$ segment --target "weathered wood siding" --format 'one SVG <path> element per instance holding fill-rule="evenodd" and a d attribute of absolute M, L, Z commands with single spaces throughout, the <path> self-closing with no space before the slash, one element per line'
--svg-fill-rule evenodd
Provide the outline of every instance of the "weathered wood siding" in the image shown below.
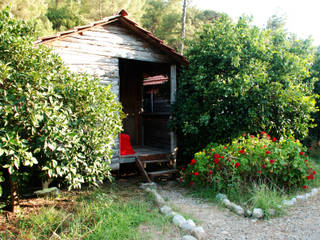
<path fill-rule="evenodd" d="M 154 47 L 144 39 L 124 27 L 118 22 L 96 27 L 86 31 L 68 36 L 52 41 L 45 42 L 45 44 L 53 47 L 55 52 L 60 55 L 62 59 L 72 72 L 85 72 L 93 75 L 101 79 L 101 84 L 112 85 L 112 91 L 119 97 L 120 78 L 119 73 L 119 58 L 145 61 L 152 62 L 169 63 L 170 59 L 164 54 Z M 117 164 L 119 162 L 120 148 L 119 139 L 116 140 L 115 153 L 111 163 Z"/>

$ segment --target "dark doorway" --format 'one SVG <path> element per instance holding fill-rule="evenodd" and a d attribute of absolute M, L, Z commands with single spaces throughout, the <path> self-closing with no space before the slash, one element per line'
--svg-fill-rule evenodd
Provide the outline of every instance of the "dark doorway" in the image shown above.
<path fill-rule="evenodd" d="M 120 83 L 120 101 L 123 106 L 123 110 L 127 117 L 123 121 L 124 134 L 125 133 L 131 136 L 131 142 L 133 146 L 144 146 L 144 145 L 163 148 L 170 148 L 170 131 L 168 127 L 169 115 L 168 106 L 165 112 L 162 110 L 156 111 L 157 103 L 161 101 L 155 95 L 152 111 L 150 111 L 150 92 L 151 86 L 144 83 L 148 77 L 160 75 L 167 76 L 169 75 L 170 66 L 166 64 L 155 63 L 124 59 L 119 59 Z M 159 92 L 168 91 L 167 96 L 170 96 L 170 88 L 168 82 L 160 89 L 155 89 Z M 153 92 L 155 91 L 152 85 Z"/>

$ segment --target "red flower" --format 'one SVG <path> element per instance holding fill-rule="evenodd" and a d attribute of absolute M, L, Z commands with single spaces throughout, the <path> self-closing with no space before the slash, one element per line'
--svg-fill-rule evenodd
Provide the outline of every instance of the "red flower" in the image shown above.
<path fill-rule="evenodd" d="M 307 162 L 307 160 L 304 160 L 304 162 Z"/>
<path fill-rule="evenodd" d="M 266 145 L 264 145 L 264 148 L 266 148 Z"/>
<path fill-rule="evenodd" d="M 266 166 L 265 164 L 264 164 L 261 165 L 264 170 Z"/>
<path fill-rule="evenodd" d="M 313 181 L 314 177 L 311 173 L 309 176 L 310 176 L 310 180 L 311 178 Z"/>
<path fill-rule="evenodd" d="M 252 135 L 249 137 L 253 138 L 256 136 Z"/>
<path fill-rule="evenodd" d="M 219 154 L 215 154 L 214 157 L 215 158 L 219 158 Z"/>
<path fill-rule="evenodd" d="M 224 149 L 227 149 L 226 145 L 225 147 L 224 145 Z"/>
<path fill-rule="evenodd" d="M 305 154 L 301 151 L 300 154 L 302 156 Z"/>
<path fill-rule="evenodd" d="M 194 172 L 194 176 L 198 176 L 200 174 L 198 172 Z"/>
<path fill-rule="evenodd" d="M 211 170 L 209 170 L 209 175 L 212 175 L 213 173 L 213 171 Z"/>
<path fill-rule="evenodd" d="M 259 134 L 264 135 L 265 133 L 265 131 L 263 131 Z"/>
<path fill-rule="evenodd" d="M 308 175 L 307 178 L 307 180 L 310 180 L 310 175 Z"/>
<path fill-rule="evenodd" d="M 185 168 L 182 168 L 182 171 L 185 171 Z"/>
<path fill-rule="evenodd" d="M 225 157 L 221 156 L 219 157 L 222 159 Z"/>
<path fill-rule="evenodd" d="M 275 161 L 276 160 L 270 159 L 270 163 L 273 164 Z"/>
<path fill-rule="evenodd" d="M 260 169 L 258 172 L 261 176 L 262 172 Z"/>
<path fill-rule="evenodd" d="M 181 178 L 180 176 L 179 181 L 182 182 L 183 180 L 182 176 Z"/>
<path fill-rule="evenodd" d="M 305 155 L 306 159 L 308 156 L 306 153 Z"/>
<path fill-rule="evenodd" d="M 190 184 L 189 185 L 191 186 L 195 183 L 192 181 L 188 183 Z"/>
<path fill-rule="evenodd" d="M 308 187 L 309 186 L 303 185 L 303 189 L 307 189 Z"/>
<path fill-rule="evenodd" d="M 277 140 L 274 136 L 272 139 L 273 143 L 274 142 Z"/>
<path fill-rule="evenodd" d="M 267 149 L 266 154 L 270 154 L 270 151 L 268 150 Z"/>
<path fill-rule="evenodd" d="M 215 160 L 214 158 L 214 163 L 217 164 L 218 164 L 220 160 L 221 159 L 217 158 Z"/>
<path fill-rule="evenodd" d="M 313 171 L 312 174 L 315 175 L 316 175 L 316 171 Z"/>
<path fill-rule="evenodd" d="M 194 159 L 192 159 L 190 165 L 192 165 L 196 164 L 196 160 Z"/>
<path fill-rule="evenodd" d="M 245 152 L 245 150 L 241 149 L 240 152 L 242 154 L 246 153 Z"/>
<path fill-rule="evenodd" d="M 270 135 L 267 135 L 267 138 L 270 139 L 271 138 Z"/>
<path fill-rule="evenodd" d="M 312 151 L 312 147 L 309 147 L 309 151 Z"/>
<path fill-rule="evenodd" d="M 235 166 L 237 169 L 240 165 L 240 163 L 238 162 L 237 163 L 236 161 Z"/>

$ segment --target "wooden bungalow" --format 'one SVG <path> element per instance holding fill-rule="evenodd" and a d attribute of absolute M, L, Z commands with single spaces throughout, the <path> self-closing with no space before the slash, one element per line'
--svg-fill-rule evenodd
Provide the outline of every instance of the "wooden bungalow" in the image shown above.
<path fill-rule="evenodd" d="M 118 97 L 123 106 L 123 110 L 127 116 L 123 122 L 124 133 L 130 135 L 135 154 L 122 156 L 120 152 L 120 138 L 116 140 L 116 148 L 111 163 L 112 169 L 119 169 L 121 163 L 136 162 L 142 172 L 146 167 L 147 163 L 154 161 L 161 162 L 169 161 L 174 166 L 174 159 L 167 159 L 167 157 L 174 153 L 176 148 L 176 138 L 174 133 L 169 131 L 168 122 L 170 115 L 167 104 L 175 101 L 175 96 L 177 77 L 177 68 L 188 63 L 186 58 L 164 43 L 150 32 L 140 27 L 127 17 L 127 12 L 123 9 L 118 14 L 90 24 L 85 26 L 76 27 L 71 30 L 59 33 L 53 36 L 39 38 L 35 44 L 43 44 L 53 47 L 54 51 L 59 54 L 66 65 L 74 72 L 86 72 L 101 78 L 101 84 L 112 85 L 111 89 Z M 154 98 L 162 101 L 159 108 L 150 108 L 150 88 Z M 152 175 L 158 175 L 164 172 L 158 171 Z M 148 181 L 151 173 L 145 176 Z M 158 80 L 161 75 L 162 79 Z"/>

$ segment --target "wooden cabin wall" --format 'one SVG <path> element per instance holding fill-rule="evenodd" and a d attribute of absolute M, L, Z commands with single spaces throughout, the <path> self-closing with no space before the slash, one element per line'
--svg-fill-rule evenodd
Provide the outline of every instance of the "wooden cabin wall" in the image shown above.
<path fill-rule="evenodd" d="M 53 47 L 54 51 L 59 55 L 72 72 L 85 72 L 100 78 L 101 80 L 101 84 L 107 85 L 111 84 L 111 90 L 117 95 L 119 100 L 120 88 L 119 58 L 144 61 L 148 62 L 165 63 L 170 63 L 170 59 L 164 54 L 140 37 L 134 34 L 129 30 L 125 28 L 119 23 L 116 22 L 102 26 L 92 28 L 92 29 L 57 39 L 53 41 L 50 41 L 43 43 Z M 115 144 L 115 152 L 111 162 L 115 164 L 120 161 L 120 142 L 118 137 Z"/>

